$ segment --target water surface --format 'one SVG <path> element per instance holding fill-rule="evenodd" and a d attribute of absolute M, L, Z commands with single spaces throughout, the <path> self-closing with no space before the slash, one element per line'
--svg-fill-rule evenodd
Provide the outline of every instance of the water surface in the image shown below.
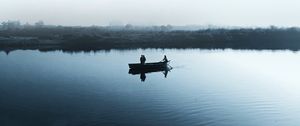
<path fill-rule="evenodd" d="M 168 125 L 172 126 L 181 125 L 225 125 L 229 126 L 236 125 L 250 126 L 257 125 L 300 125 L 300 84 L 300 66 L 300 53 L 289 51 L 260 51 L 238 50 L 174 50 L 170 49 L 165 50 L 146 49 L 148 50 L 131 50 L 123 51 L 117 50 L 82 53 L 65 53 L 60 51 L 46 52 L 23 50 L 11 52 L 8 56 L 2 51 L 0 55 L 0 126 L 85 126 L 108 125 Z M 145 55 L 148 62 L 161 60 L 165 54 L 172 60 L 170 64 L 173 68 L 165 78 L 162 72 L 147 74 L 145 82 L 141 81 L 139 75 L 128 75 L 128 63 L 138 62 L 141 54 Z"/>

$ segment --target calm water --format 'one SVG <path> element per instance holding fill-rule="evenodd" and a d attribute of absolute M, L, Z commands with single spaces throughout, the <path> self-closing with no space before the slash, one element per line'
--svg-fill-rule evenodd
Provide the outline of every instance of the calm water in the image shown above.
<path fill-rule="evenodd" d="M 282 51 L 252 51 L 230 50 L 142 50 L 120 51 L 115 50 L 109 52 L 73 53 L 28 51 L 15 51 L 8 55 L 0 51 L 0 126 L 89 126 L 112 125 L 168 125 L 172 126 L 207 125 L 220 125 L 231 126 L 235 125 L 252 126 L 284 125 L 295 126 L 300 124 L 300 77 L 300 52 Z M 141 82 L 139 75 L 128 75 L 128 63 L 137 62 L 141 54 L 145 54 L 148 62 L 162 60 L 164 53 L 172 60 L 170 64 L 173 68 L 165 78 L 162 72 L 147 74 L 145 82 Z"/>

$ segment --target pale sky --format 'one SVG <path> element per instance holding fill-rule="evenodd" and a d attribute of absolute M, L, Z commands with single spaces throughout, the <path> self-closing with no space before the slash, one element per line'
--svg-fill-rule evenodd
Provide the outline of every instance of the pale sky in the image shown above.
<path fill-rule="evenodd" d="M 15 20 L 32 23 L 42 19 L 46 24 L 61 25 L 82 25 L 86 26 L 91 25 L 107 25 L 111 22 L 122 22 L 124 25 L 128 23 L 142 25 L 161 25 L 165 24 L 178 25 L 205 25 L 209 24 L 227 26 L 267 26 L 271 25 L 284 26 L 300 26 L 300 0 L 0 0 L 0 21 Z"/>

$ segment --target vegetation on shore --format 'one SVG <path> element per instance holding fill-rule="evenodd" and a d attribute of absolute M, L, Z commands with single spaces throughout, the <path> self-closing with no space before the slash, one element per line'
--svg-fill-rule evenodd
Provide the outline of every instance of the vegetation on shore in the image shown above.
<path fill-rule="evenodd" d="M 42 26 L 33 26 L 29 27 L 0 29 L 0 50 L 11 49 L 54 49 L 77 50 L 117 49 L 146 48 L 207 48 L 222 49 L 226 48 L 239 49 L 279 49 L 300 50 L 300 29 L 295 27 L 291 28 L 279 28 L 275 27 L 263 28 L 243 28 L 227 29 L 223 28 L 203 29 L 191 31 L 185 30 L 172 29 L 172 26 L 165 26 L 146 28 L 148 27 L 138 28 L 127 25 L 123 27 L 84 27 Z"/>

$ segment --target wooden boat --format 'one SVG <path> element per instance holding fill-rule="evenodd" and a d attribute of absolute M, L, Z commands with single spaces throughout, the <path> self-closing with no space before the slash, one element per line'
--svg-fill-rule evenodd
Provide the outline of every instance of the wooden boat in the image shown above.
<path fill-rule="evenodd" d="M 159 62 L 147 63 L 143 64 L 137 63 L 128 64 L 130 69 L 135 69 L 135 70 L 139 69 L 142 70 L 161 69 L 167 68 L 168 64 L 170 61 L 165 61 L 167 62 Z"/>

